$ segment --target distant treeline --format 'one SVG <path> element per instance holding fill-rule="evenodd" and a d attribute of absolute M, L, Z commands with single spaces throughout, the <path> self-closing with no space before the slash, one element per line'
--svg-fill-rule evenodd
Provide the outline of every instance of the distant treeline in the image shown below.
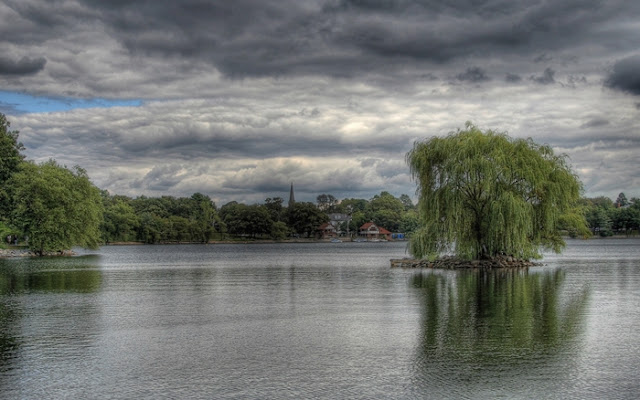
<path fill-rule="evenodd" d="M 142 196 L 135 198 L 110 194 L 103 190 L 102 195 L 104 218 L 100 228 L 104 243 L 125 242 L 159 243 L 164 242 L 198 242 L 205 243 L 211 240 L 225 240 L 237 238 L 268 239 L 280 240 L 290 237 L 317 237 L 319 227 L 330 220 L 329 214 L 338 213 L 347 215 L 349 219 L 338 226 L 338 230 L 355 235 L 363 224 L 370 221 L 393 232 L 410 233 L 418 226 L 416 208 L 407 194 L 398 198 L 387 192 L 382 192 L 370 199 L 344 199 L 340 201 L 330 194 L 318 195 L 316 203 L 298 202 L 285 206 L 282 197 L 268 198 L 261 204 L 245 204 L 232 201 L 218 208 L 208 196 L 196 193 L 190 197 L 180 197 L 164 196 L 155 198 Z"/>
<path fill-rule="evenodd" d="M 640 199 L 632 197 L 629 201 L 624 193 L 620 193 L 614 202 L 608 197 L 582 198 L 582 204 L 587 222 L 594 235 L 605 236 L 611 236 L 615 234 L 626 235 L 636 234 L 640 228 Z"/>

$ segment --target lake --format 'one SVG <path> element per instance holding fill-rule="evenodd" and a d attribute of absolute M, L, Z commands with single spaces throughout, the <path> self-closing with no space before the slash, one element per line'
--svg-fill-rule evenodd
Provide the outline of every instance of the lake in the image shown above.
<path fill-rule="evenodd" d="M 105 247 L 70 258 L 0 259 L 0 398 L 7 399 L 408 399 L 637 399 L 640 392 L 640 239 L 596 239 L 587 241 L 571 240 L 563 255 L 546 255 L 542 266 L 527 270 L 489 271 L 402 270 L 389 268 L 389 259 L 405 256 L 405 243 L 315 243 L 124 246 Z"/>

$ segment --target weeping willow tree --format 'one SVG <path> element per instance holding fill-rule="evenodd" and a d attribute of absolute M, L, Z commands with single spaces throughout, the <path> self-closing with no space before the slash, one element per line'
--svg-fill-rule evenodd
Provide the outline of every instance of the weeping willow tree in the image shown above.
<path fill-rule="evenodd" d="M 443 253 L 453 253 L 464 259 L 479 259 L 504 254 L 523 259 L 539 258 L 542 248 L 560 252 L 565 244 L 558 229 L 570 227 L 584 233 L 588 232 L 584 218 L 576 206 L 581 194 L 581 184 L 567 163 L 565 154 L 557 157 L 549 146 L 536 144 L 530 139 L 513 139 L 503 133 L 484 131 L 467 122 L 465 130 L 459 130 L 443 138 L 435 137 L 416 143 L 407 154 L 407 162 L 418 185 L 419 205 L 421 227 L 412 237 L 409 250 L 416 258 L 434 258 Z"/>

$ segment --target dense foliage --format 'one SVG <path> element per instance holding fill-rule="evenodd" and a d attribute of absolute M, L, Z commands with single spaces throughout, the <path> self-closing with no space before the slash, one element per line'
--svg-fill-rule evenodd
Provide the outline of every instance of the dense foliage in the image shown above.
<path fill-rule="evenodd" d="M 346 221 L 339 229 L 355 235 L 362 224 L 370 221 L 395 232 L 408 232 L 417 226 L 417 213 L 408 196 L 402 201 L 387 192 L 383 192 L 369 200 L 363 199 L 350 199 L 332 201 L 329 207 L 306 202 L 297 202 L 288 207 L 283 205 L 284 201 L 279 197 L 265 199 L 265 203 L 248 205 L 232 201 L 218 208 L 208 196 L 197 193 L 189 198 L 166 196 L 151 198 L 143 196 L 132 198 L 120 195 L 113 195 L 103 192 L 104 220 L 101 226 L 103 240 L 107 243 L 134 241 L 148 243 L 173 242 L 206 242 L 210 240 L 285 239 L 289 237 L 315 238 L 318 234 L 318 228 L 329 220 L 328 213 L 347 213 L 351 218 L 348 228 Z M 334 198 L 331 194 L 322 198 Z"/>
<path fill-rule="evenodd" d="M 180 197 L 164 196 L 157 198 L 142 196 L 134 199 L 119 195 L 111 196 L 106 192 L 102 192 L 102 200 L 105 208 L 104 219 L 101 227 L 103 239 L 106 243 L 137 241 L 147 243 L 170 242 L 191 242 L 206 243 L 210 241 L 221 223 L 215 204 L 208 196 L 196 192 L 190 197 Z"/>
<path fill-rule="evenodd" d="M 420 228 L 411 241 L 411 251 L 415 257 L 435 257 L 444 252 L 453 252 L 461 258 L 476 259 L 503 254 L 525 259 L 538 257 L 542 247 L 559 252 L 564 244 L 559 227 L 562 225 L 586 232 L 584 221 L 576 206 L 580 196 L 581 184 L 566 162 L 565 157 L 555 155 L 549 146 L 536 144 L 532 140 L 512 139 L 505 134 L 488 131 L 484 132 L 468 123 L 465 130 L 460 130 L 443 138 L 437 137 L 416 143 L 406 157 L 412 174 L 417 181 L 419 193 Z"/>
<path fill-rule="evenodd" d="M 633 198 L 628 202 L 624 193 L 620 193 L 615 203 L 607 197 L 586 198 L 582 199 L 581 202 L 585 210 L 587 222 L 593 234 L 605 237 L 617 234 L 622 234 L 628 236 L 637 233 L 640 226 L 640 199 Z"/>
<path fill-rule="evenodd" d="M 44 252 L 64 250 L 76 245 L 88 248 L 97 248 L 100 242 L 99 226 L 104 214 L 99 191 L 90 181 L 85 171 L 78 167 L 70 170 L 59 165 L 53 160 L 39 165 L 25 162 L 20 165 L 19 171 L 12 176 L 8 183 L 12 196 L 13 203 L 12 222 L 28 239 L 29 247 L 42 255 Z"/>
<path fill-rule="evenodd" d="M 0 221 L 6 218 L 10 210 L 10 199 L 7 190 L 7 182 L 13 173 L 17 172 L 18 166 L 23 162 L 24 157 L 21 153 L 24 149 L 22 143 L 18 141 L 19 132 L 10 130 L 10 123 L 6 118 L 4 114 L 0 113 Z"/>

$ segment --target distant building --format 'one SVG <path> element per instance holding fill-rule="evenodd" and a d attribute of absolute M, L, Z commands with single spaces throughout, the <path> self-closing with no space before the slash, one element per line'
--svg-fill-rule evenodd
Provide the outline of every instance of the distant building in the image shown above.
<path fill-rule="evenodd" d="M 372 222 L 369 222 L 362 225 L 359 230 L 359 237 L 369 240 L 389 240 L 391 237 L 391 232 L 382 227 L 379 227 Z"/>
<path fill-rule="evenodd" d="M 291 183 L 290 192 L 289 200 L 288 205 L 289 206 L 293 205 L 295 203 L 295 199 L 294 192 L 293 183 Z"/>
<path fill-rule="evenodd" d="M 318 233 L 320 237 L 320 238 L 325 239 L 334 238 L 338 236 L 338 233 L 336 229 L 331 223 L 327 222 L 322 225 L 318 228 Z"/>
<path fill-rule="evenodd" d="M 334 227 L 338 235 L 345 235 L 348 230 L 348 225 L 345 232 L 341 228 L 344 222 L 348 222 L 352 219 L 348 214 L 338 213 L 330 213 L 328 215 L 329 219 L 329 223 Z"/>

